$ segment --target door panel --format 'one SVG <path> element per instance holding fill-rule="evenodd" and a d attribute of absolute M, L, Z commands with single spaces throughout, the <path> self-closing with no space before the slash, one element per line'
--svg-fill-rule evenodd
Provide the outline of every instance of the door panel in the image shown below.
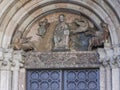
<path fill-rule="evenodd" d="M 51 71 L 47 70 L 32 70 L 34 71 L 31 70 L 27 72 L 27 90 L 60 90 L 60 86 L 61 88 L 60 84 L 61 80 L 60 82 L 61 78 L 61 71 L 59 70 L 49 70 Z"/>
<path fill-rule="evenodd" d="M 64 72 L 64 90 L 99 90 L 99 74 L 98 70 L 68 70 Z"/>
<path fill-rule="evenodd" d="M 99 70 L 97 69 L 84 69 L 82 70 L 28 70 L 27 73 L 27 90 L 99 90 L 100 86 L 99 88 Z"/>

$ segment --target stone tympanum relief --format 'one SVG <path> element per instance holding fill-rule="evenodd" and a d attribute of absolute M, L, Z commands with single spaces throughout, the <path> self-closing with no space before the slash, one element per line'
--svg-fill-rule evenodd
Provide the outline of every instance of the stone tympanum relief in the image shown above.
<path fill-rule="evenodd" d="M 104 43 L 110 43 L 108 25 L 105 23 L 103 22 L 98 26 L 102 28 L 100 29 L 96 28 L 96 26 L 90 20 L 83 16 L 73 14 L 63 13 L 55 13 L 57 14 L 53 14 L 43 17 L 43 19 L 39 20 L 38 21 L 29 31 L 26 35 L 21 31 L 16 31 L 12 41 L 12 45 L 11 46 L 15 49 L 22 49 L 26 51 L 32 50 L 41 52 L 48 51 L 89 51 L 97 49 L 99 47 L 103 47 L 104 49 Z"/>
<path fill-rule="evenodd" d="M 40 21 L 39 23 L 39 27 L 37 35 L 41 36 L 43 38 L 46 33 L 47 29 L 49 26 L 48 20 L 46 19 L 43 20 L 45 21 Z"/>
<path fill-rule="evenodd" d="M 22 32 L 21 31 L 17 31 L 14 36 L 12 44 L 10 46 L 11 48 L 12 46 L 14 50 L 21 50 L 21 49 L 25 51 L 32 50 L 34 49 L 33 43 L 29 40 L 33 37 L 29 37 L 25 38 L 27 37 L 22 37 Z"/>
<path fill-rule="evenodd" d="M 59 22 L 56 26 L 55 31 L 54 29 L 53 39 L 54 43 L 53 50 L 59 50 L 57 51 L 62 50 L 69 50 L 69 38 L 70 32 L 69 27 L 66 23 L 65 20 L 65 16 L 64 15 L 60 15 L 59 18 Z"/>
<path fill-rule="evenodd" d="M 92 50 L 93 47 L 98 47 L 104 45 L 104 43 L 109 43 L 109 34 L 108 25 L 107 24 L 103 22 L 102 24 L 101 22 L 101 26 L 103 30 L 104 31 L 91 31 L 93 30 L 88 31 L 91 36 L 92 34 L 92 38 L 90 38 L 89 43 L 89 45 L 88 50 Z M 90 34 L 90 32 L 91 32 L 91 33 Z M 88 34 L 88 33 L 87 32 L 87 34 Z"/>

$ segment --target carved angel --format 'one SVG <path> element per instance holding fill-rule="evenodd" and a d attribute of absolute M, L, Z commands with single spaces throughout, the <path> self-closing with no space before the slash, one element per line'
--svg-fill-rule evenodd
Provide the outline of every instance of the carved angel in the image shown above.
<path fill-rule="evenodd" d="M 49 22 L 48 24 L 48 19 L 44 19 L 46 20 L 39 22 L 39 26 L 38 33 L 37 35 L 41 36 L 43 38 L 50 24 Z"/>

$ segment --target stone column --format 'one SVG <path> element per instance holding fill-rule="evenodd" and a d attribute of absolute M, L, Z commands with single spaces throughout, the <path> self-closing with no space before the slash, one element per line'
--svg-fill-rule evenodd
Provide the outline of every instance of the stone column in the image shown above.
<path fill-rule="evenodd" d="M 18 84 L 19 80 L 18 82 L 19 76 L 19 71 L 22 66 L 23 68 L 23 65 L 24 61 L 23 63 L 22 53 L 24 52 L 20 51 L 13 51 L 13 49 L 0 49 L 0 90 L 18 90 L 19 86 Z"/>
<path fill-rule="evenodd" d="M 103 86 L 105 86 L 105 88 L 104 89 L 102 88 L 99 90 L 120 90 L 120 51 L 119 47 L 117 51 L 116 49 L 110 47 L 106 47 L 103 49 L 98 49 L 99 59 L 99 60 L 102 64 L 101 63 L 101 67 L 103 63 L 103 65 L 105 70 L 104 69 L 105 73 L 104 74 L 106 75 L 102 75 L 103 73 L 100 75 L 105 76 L 106 80 L 105 78 L 105 83 L 100 84 Z M 105 85 L 102 85 L 103 84 Z"/>
<path fill-rule="evenodd" d="M 106 81 L 107 76 L 106 75 L 106 71 L 104 66 L 101 66 L 100 69 L 100 90 L 107 90 L 106 87 L 107 86 L 105 81 Z"/>
<path fill-rule="evenodd" d="M 114 61 L 112 63 L 112 67 L 113 65 L 112 70 L 112 80 L 113 90 L 120 90 L 120 47 L 119 46 L 115 46 L 114 49 Z"/>
<path fill-rule="evenodd" d="M 105 69 L 106 65 L 105 61 L 106 57 L 105 50 L 103 49 L 98 49 L 99 59 L 100 63 L 101 61 L 100 72 L 100 90 L 107 90 L 107 84 L 106 80 L 107 80 L 106 67 Z"/>
<path fill-rule="evenodd" d="M 1 51 L 3 59 L 2 60 L 0 70 L 0 90 L 12 90 L 11 87 L 11 74 L 12 76 L 11 68 L 11 64 L 12 54 L 13 50 L 11 49 L 5 49 L 7 50 L 3 50 Z"/>
<path fill-rule="evenodd" d="M 1 87 L 1 70 L 3 59 L 3 51 L 1 47 L 0 49 L 0 90 L 2 90 Z"/>
<path fill-rule="evenodd" d="M 21 67 L 23 67 L 23 63 L 24 63 L 22 56 L 22 51 L 14 51 L 13 55 L 12 66 L 11 70 L 13 71 L 12 80 L 12 90 L 19 90 L 19 72 Z"/>
<path fill-rule="evenodd" d="M 23 68 L 20 69 L 19 78 L 19 90 L 26 90 L 26 70 Z"/>
<path fill-rule="evenodd" d="M 118 55 L 119 59 L 117 59 L 117 61 L 119 72 L 119 80 L 117 81 L 119 81 L 118 85 L 119 83 L 119 90 L 120 90 L 120 55 L 119 57 Z"/>
<path fill-rule="evenodd" d="M 108 46 L 104 48 L 105 50 L 106 56 L 106 60 L 105 60 L 107 64 L 106 71 L 107 75 L 107 79 L 108 89 L 106 90 L 112 90 L 113 86 L 112 82 L 113 78 L 112 73 L 113 75 L 112 71 L 112 67 L 114 62 L 114 52 L 113 48 L 112 48 Z"/>
<path fill-rule="evenodd" d="M 104 62 L 106 61 L 102 62 L 100 69 L 100 90 L 112 90 L 112 70 L 110 66 L 109 62 Z"/>
<path fill-rule="evenodd" d="M 120 87 L 120 85 L 119 81 L 120 83 L 119 79 L 120 81 L 119 77 L 120 79 L 119 74 L 119 68 L 115 66 L 112 68 L 112 90 L 120 90 L 119 85 Z"/>
<path fill-rule="evenodd" d="M 106 80 L 107 90 L 112 90 L 112 71 L 110 66 L 108 64 L 106 68 L 105 66 L 106 72 L 105 70 L 106 76 Z"/>
<path fill-rule="evenodd" d="M 120 90 L 120 55 L 119 55 L 117 56 L 116 56 L 113 64 L 112 65 L 112 81 L 113 89 L 111 90 Z"/>

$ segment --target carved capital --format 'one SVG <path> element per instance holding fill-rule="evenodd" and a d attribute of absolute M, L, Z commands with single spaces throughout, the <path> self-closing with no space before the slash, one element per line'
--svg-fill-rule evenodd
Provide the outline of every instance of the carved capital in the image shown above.
<path fill-rule="evenodd" d="M 12 49 L 0 49 L 0 69 L 7 70 L 20 69 L 18 68 L 23 67 L 24 60 L 23 59 L 23 54 L 22 56 L 23 52 L 21 51 L 15 51 Z"/>
<path fill-rule="evenodd" d="M 13 54 L 13 59 L 11 64 L 12 66 L 12 70 L 16 70 L 15 69 L 17 70 L 22 67 L 24 66 L 24 62 L 23 53 L 25 52 L 21 51 L 14 51 Z"/>
<path fill-rule="evenodd" d="M 2 66 L 3 58 L 3 50 L 4 49 L 0 48 L 0 68 Z"/>
<path fill-rule="evenodd" d="M 118 55 L 117 57 L 116 55 L 115 61 L 120 69 L 120 55 Z"/>
<path fill-rule="evenodd" d="M 120 50 L 119 52 L 120 49 L 117 48 L 116 50 L 116 48 L 106 47 L 102 49 L 99 49 L 97 50 L 99 55 L 99 60 L 103 65 L 103 66 L 107 67 L 105 66 L 110 66 L 111 68 L 118 67 L 119 66 L 120 68 Z"/>
<path fill-rule="evenodd" d="M 1 69 L 10 70 L 11 68 L 12 54 L 13 56 L 12 52 L 13 54 L 13 49 L 1 49 L 0 52 L 1 56 L 0 54 L 1 58 Z"/>

